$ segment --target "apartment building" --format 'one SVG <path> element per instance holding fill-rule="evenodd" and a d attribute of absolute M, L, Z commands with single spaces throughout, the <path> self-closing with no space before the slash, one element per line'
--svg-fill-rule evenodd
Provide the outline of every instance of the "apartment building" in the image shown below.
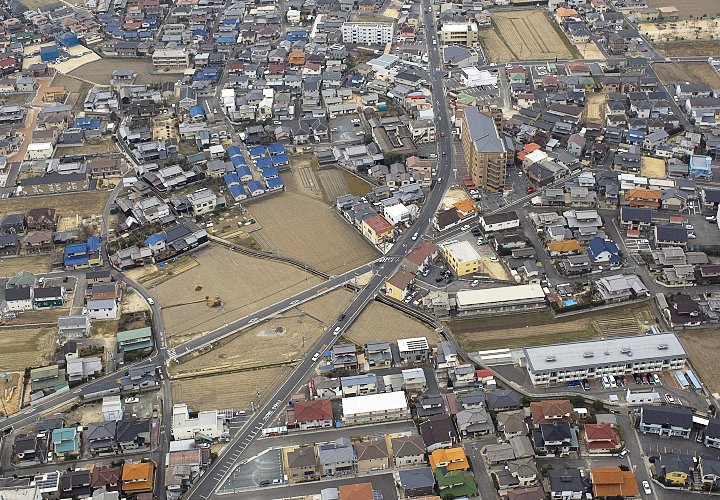
<path fill-rule="evenodd" d="M 189 54 L 183 49 L 164 48 L 155 50 L 152 55 L 152 60 L 154 68 L 158 69 L 181 70 L 187 69 L 190 61 Z"/>
<path fill-rule="evenodd" d="M 490 191 L 501 192 L 504 187 L 507 156 L 507 149 L 504 141 L 499 134 L 494 119 L 490 116 L 481 112 L 476 108 L 469 107 L 464 110 L 461 135 L 464 154 L 467 163 L 468 171 L 475 185 Z"/>
<path fill-rule="evenodd" d="M 471 47 L 477 45 L 479 39 L 478 32 L 478 26 L 473 22 L 447 22 L 441 27 L 439 35 L 443 44 L 461 45 Z"/>
<path fill-rule="evenodd" d="M 342 26 L 342 32 L 343 42 L 347 43 L 369 45 L 384 45 L 392 42 L 395 27 L 394 22 L 368 22 L 359 21 L 355 22 L 344 22 Z"/>

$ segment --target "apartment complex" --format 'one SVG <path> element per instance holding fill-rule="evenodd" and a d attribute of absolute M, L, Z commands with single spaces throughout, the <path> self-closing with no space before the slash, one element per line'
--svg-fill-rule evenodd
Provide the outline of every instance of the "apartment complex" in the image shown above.
<path fill-rule="evenodd" d="M 365 395 L 350 397 L 345 397 L 341 399 L 343 417 L 342 421 L 345 426 L 384 422 L 407 419 L 411 417 L 405 394 L 403 391 L 397 391 L 386 393 Z"/>
<path fill-rule="evenodd" d="M 507 157 L 507 149 L 505 143 L 499 134 L 494 119 L 476 108 L 470 107 L 465 109 L 462 125 L 462 141 L 464 153 L 470 175 L 476 186 L 492 191 L 498 192 L 503 190 L 504 186 Z"/>
<path fill-rule="evenodd" d="M 442 25 L 440 32 L 440 38 L 443 44 L 465 45 L 469 47 L 477 45 L 479 39 L 478 32 L 478 26 L 473 22 L 449 22 Z"/>
<path fill-rule="evenodd" d="M 468 241 L 457 241 L 447 243 L 440 245 L 440 252 L 448 265 L 457 276 L 463 276 L 479 272 L 480 256 Z"/>
<path fill-rule="evenodd" d="M 182 49 L 165 48 L 155 50 L 152 55 L 153 66 L 157 69 L 184 70 L 188 68 L 189 64 L 189 55 L 186 50 Z"/>
<path fill-rule="evenodd" d="M 356 22 L 344 22 L 342 26 L 343 43 L 370 45 L 384 45 L 392 42 L 394 31 L 394 22 L 368 22 L 358 21 Z"/>

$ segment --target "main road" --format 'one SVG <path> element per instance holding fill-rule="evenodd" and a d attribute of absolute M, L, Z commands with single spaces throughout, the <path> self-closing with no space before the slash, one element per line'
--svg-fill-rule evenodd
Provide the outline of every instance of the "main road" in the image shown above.
<path fill-rule="evenodd" d="M 441 69 L 440 56 L 437 44 L 429 48 L 429 65 L 431 70 L 432 96 L 436 113 L 436 126 L 439 133 L 439 155 L 437 176 L 415 223 L 399 237 L 383 259 L 374 266 L 374 275 L 363 289 L 358 292 L 339 318 L 309 350 L 307 355 L 297 365 L 293 371 L 268 400 L 266 407 L 255 412 L 244 427 L 228 444 L 205 474 L 199 478 L 188 493 L 188 497 L 206 499 L 213 495 L 215 490 L 230 474 L 248 445 L 261 431 L 264 425 L 269 422 L 299 385 L 304 380 L 312 373 L 316 362 L 311 359 L 312 353 L 331 348 L 340 335 L 333 335 L 334 330 L 339 327 L 341 333 L 347 329 L 375 296 L 388 278 L 397 271 L 405 254 L 414 248 L 430 225 L 448 185 L 452 171 L 452 156 L 450 123 L 443 82 L 444 73 Z M 427 12 L 428 0 L 423 0 L 423 11 L 428 27 L 431 22 L 431 14 Z M 336 278 L 347 280 L 347 276 Z M 328 281 L 321 285 L 328 286 Z"/>

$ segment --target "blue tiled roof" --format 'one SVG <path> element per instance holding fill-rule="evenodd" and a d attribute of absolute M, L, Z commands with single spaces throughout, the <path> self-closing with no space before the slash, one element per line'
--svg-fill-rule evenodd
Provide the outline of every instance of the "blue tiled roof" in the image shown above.
<path fill-rule="evenodd" d="M 599 237 L 595 237 L 589 241 L 589 245 L 587 251 L 589 259 L 593 262 L 596 262 L 599 255 L 606 251 L 611 254 L 610 263 L 619 263 L 620 261 L 619 251 L 616 244 L 611 240 L 605 240 Z"/>
<path fill-rule="evenodd" d="M 254 158 L 263 156 L 265 153 L 265 147 L 263 146 L 254 146 L 250 148 L 249 147 L 250 156 Z"/>
<path fill-rule="evenodd" d="M 228 156 L 232 158 L 234 156 L 238 155 L 242 156 L 242 152 L 239 146 L 235 145 L 232 145 L 227 148 L 227 152 Z"/>
<path fill-rule="evenodd" d="M 289 163 L 289 159 L 287 154 L 279 154 L 277 155 L 272 157 L 272 164 L 275 165 L 285 165 Z"/>
<path fill-rule="evenodd" d="M 285 153 L 285 149 L 283 145 L 281 144 L 274 144 L 267 146 L 267 150 L 270 155 L 276 155 L 283 154 Z"/>
<path fill-rule="evenodd" d="M 203 107 L 204 106 L 193 106 L 189 108 L 189 113 L 191 117 L 198 116 L 202 115 L 203 117 L 205 115 L 205 111 Z"/>
<path fill-rule="evenodd" d="M 279 173 L 278 169 L 275 167 L 269 167 L 262 169 L 262 177 L 265 178 L 269 178 L 276 177 L 280 174 Z"/>
<path fill-rule="evenodd" d="M 262 169 L 269 167 L 272 165 L 272 160 L 268 157 L 262 157 L 257 159 L 255 163 L 257 168 Z"/>
<path fill-rule="evenodd" d="M 243 156 L 232 156 L 231 159 L 233 166 L 237 167 L 241 166 L 245 166 L 248 164 Z"/>
<path fill-rule="evenodd" d="M 269 189 L 273 190 L 274 189 L 279 189 L 281 188 L 285 185 L 280 177 L 272 177 L 274 178 L 269 178 L 265 179 L 266 184 L 268 188 Z"/>
<path fill-rule="evenodd" d="M 258 190 L 263 191 L 264 191 L 264 189 L 262 185 L 259 181 L 254 181 L 254 180 L 248 182 L 248 187 L 251 193 Z"/>
<path fill-rule="evenodd" d="M 249 167 L 245 165 L 241 165 L 243 166 L 237 166 L 235 170 L 236 174 L 240 177 L 253 176 Z"/>
<path fill-rule="evenodd" d="M 244 186 L 240 184 L 232 184 L 234 185 L 230 185 L 228 189 L 233 199 L 237 199 L 240 197 L 247 196 L 247 192 L 245 190 Z"/>
<path fill-rule="evenodd" d="M 224 178 L 225 183 L 228 187 L 240 182 L 239 176 L 235 172 L 225 173 Z"/>
<path fill-rule="evenodd" d="M 77 243 L 73 244 L 66 245 L 64 251 L 64 255 L 68 256 L 74 254 L 83 254 L 87 253 L 87 245 L 84 243 Z"/>
<path fill-rule="evenodd" d="M 164 235 L 156 233 L 149 236 L 144 242 L 148 245 L 153 245 L 161 241 L 165 241 L 167 239 Z"/>
<path fill-rule="evenodd" d="M 87 239 L 87 247 L 88 251 L 95 251 L 99 250 L 100 246 L 100 238 L 97 236 L 93 236 Z"/>

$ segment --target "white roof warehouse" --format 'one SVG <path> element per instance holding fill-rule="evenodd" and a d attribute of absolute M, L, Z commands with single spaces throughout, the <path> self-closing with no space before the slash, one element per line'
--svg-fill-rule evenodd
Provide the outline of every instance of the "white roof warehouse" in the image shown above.
<path fill-rule="evenodd" d="M 613 338 L 608 339 L 525 348 L 523 352 L 527 370 L 534 385 L 560 384 L 585 378 L 600 378 L 604 375 L 624 375 L 639 372 L 654 372 L 668 370 L 675 370 L 683 368 L 687 359 L 687 353 L 674 333 Z"/>
<path fill-rule="evenodd" d="M 545 295 L 540 284 L 531 284 L 481 289 L 459 290 L 456 295 L 458 314 L 478 314 L 541 309 L 546 306 Z"/>

